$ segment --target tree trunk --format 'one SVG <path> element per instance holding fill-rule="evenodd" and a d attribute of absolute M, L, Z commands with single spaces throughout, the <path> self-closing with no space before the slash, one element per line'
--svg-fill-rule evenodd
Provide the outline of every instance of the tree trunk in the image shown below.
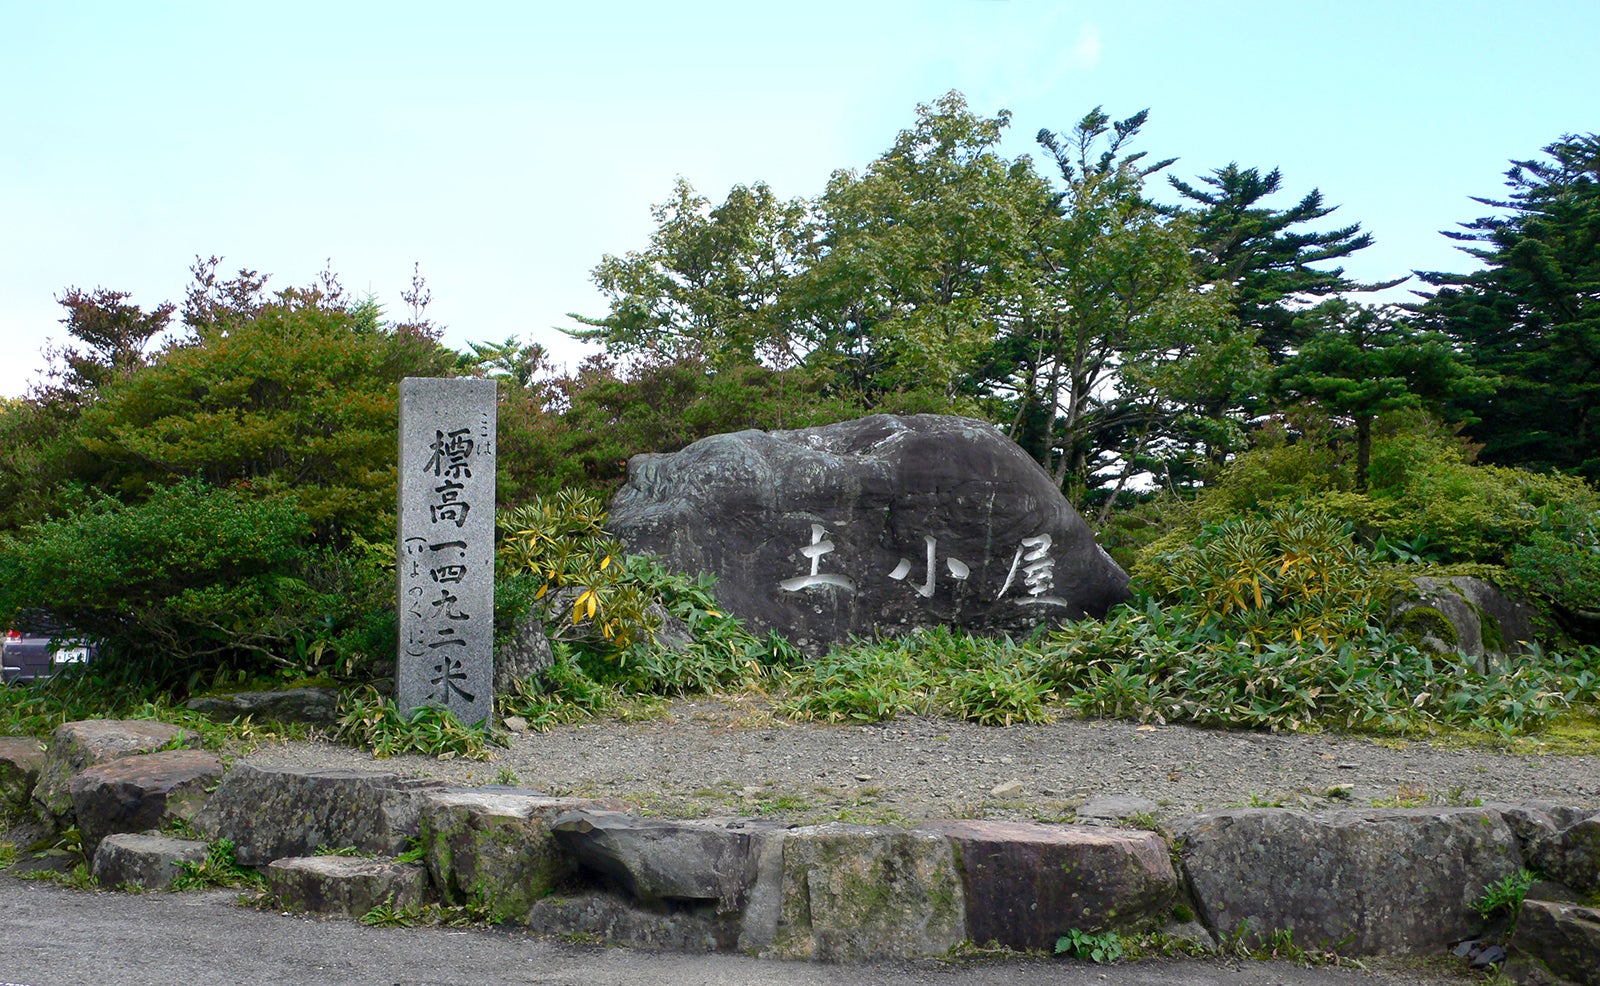
<path fill-rule="evenodd" d="M 1356 488 L 1358 492 L 1366 492 L 1368 485 L 1368 474 L 1371 457 L 1371 427 L 1373 419 L 1371 415 L 1356 415 L 1357 444 L 1357 461 Z"/>

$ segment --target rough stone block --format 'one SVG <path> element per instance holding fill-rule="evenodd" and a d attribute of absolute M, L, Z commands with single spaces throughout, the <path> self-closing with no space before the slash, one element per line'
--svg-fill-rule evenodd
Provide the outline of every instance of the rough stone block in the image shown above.
<path fill-rule="evenodd" d="M 126 757 L 85 769 L 71 780 L 69 788 L 86 855 L 93 855 L 101 840 L 112 833 L 140 832 L 155 829 L 174 819 L 192 820 L 204 803 L 209 789 L 223 776 L 219 758 L 210 752 L 195 750 L 172 750 Z"/>
<path fill-rule="evenodd" d="M 1336 947 L 1345 954 L 1420 953 L 1480 935 L 1486 923 L 1473 906 L 1486 886 L 1516 872 L 1524 864 L 1515 837 L 1497 811 L 1475 808 L 1455 809 L 1350 809 L 1313 814 L 1279 809 L 1242 809 L 1198 815 L 1178 822 L 1171 832 L 1205 924 L 1223 937 L 1243 928 L 1248 942 L 1263 943 L 1276 931 L 1289 931 L 1301 947 Z"/>
<path fill-rule="evenodd" d="M 1555 839 L 1551 850 L 1542 861 L 1549 876 L 1581 892 L 1592 893 L 1600 892 L 1600 813 L 1563 828 Z"/>
<path fill-rule="evenodd" d="M 419 864 L 397 862 L 391 858 L 363 858 L 329 855 L 274 860 L 262 871 L 271 892 L 284 909 L 311 913 L 357 917 L 364 915 L 381 903 L 398 908 L 421 905 L 428 889 L 427 871 Z"/>
<path fill-rule="evenodd" d="M 138 720 L 86 720 L 62 724 L 55 730 L 47 747 L 45 759 L 33 795 L 33 806 L 48 827 L 63 828 L 70 824 L 73 810 L 70 783 L 74 776 L 89 767 L 123 757 L 153 752 L 187 734 L 179 727 L 166 723 Z"/>
<path fill-rule="evenodd" d="M 564 815 L 553 822 L 554 836 L 585 868 L 612 878 L 634 898 L 644 901 L 673 900 L 714 903 L 722 913 L 742 910 L 748 890 L 755 880 L 760 832 L 783 827 L 744 818 L 679 821 L 649 818 L 617 812 L 579 811 Z"/>
<path fill-rule="evenodd" d="M 571 798 L 554 798 L 531 792 L 466 790 L 431 792 L 423 803 L 418 825 L 428 870 L 446 903 L 485 903 L 500 917 L 522 919 L 534 902 L 546 895 L 576 867 L 572 859 L 563 851 L 551 832 L 551 822 L 558 816 L 580 809 L 609 807 L 605 802 Z"/>
<path fill-rule="evenodd" d="M 534 934 L 594 937 L 612 946 L 696 954 L 732 951 L 739 945 L 739 923 L 736 915 L 719 914 L 712 904 L 655 903 L 647 905 L 625 895 L 601 891 L 551 896 L 535 902 L 524 920 Z"/>
<path fill-rule="evenodd" d="M 258 867 L 280 858 L 309 855 L 319 848 L 336 849 L 350 847 L 366 852 L 395 855 L 405 850 L 407 840 L 419 835 L 419 818 L 426 796 L 446 788 L 442 782 L 405 777 L 393 772 L 365 770 L 309 770 L 292 767 L 264 768 L 241 762 L 228 772 L 193 824 L 210 839 L 227 838 L 234 842 L 239 864 Z"/>
<path fill-rule="evenodd" d="M 9 737 L 0 737 L 0 825 L 9 817 L 25 814 L 44 759 L 44 746 L 32 737 Z"/>
<path fill-rule="evenodd" d="M 942 954 L 966 937 L 965 904 L 951 842 L 938 832 L 833 823 L 790 830 L 783 839 L 781 900 L 775 935 L 766 955 L 831 962 L 891 960 Z"/>
<path fill-rule="evenodd" d="M 1515 964 L 1541 964 L 1545 970 L 1580 986 L 1600 986 L 1600 910 L 1568 904 L 1529 899 L 1524 901 L 1510 942 Z"/>
<path fill-rule="evenodd" d="M 1043 825 L 1011 822 L 943 821 L 927 824 L 952 840 L 961 863 L 968 936 L 977 943 L 995 942 L 1019 950 L 1052 948 L 1058 937 L 1073 928 L 1088 932 L 1107 930 L 1134 931 L 1157 926 L 1168 920 L 1181 891 L 1165 842 L 1156 833 L 1099 827 Z"/>
<path fill-rule="evenodd" d="M 208 843 L 153 834 L 119 833 L 106 836 L 94 853 L 92 873 L 101 886 L 106 888 L 137 887 L 147 890 L 166 890 L 181 871 L 182 863 L 199 864 L 207 858 Z"/>

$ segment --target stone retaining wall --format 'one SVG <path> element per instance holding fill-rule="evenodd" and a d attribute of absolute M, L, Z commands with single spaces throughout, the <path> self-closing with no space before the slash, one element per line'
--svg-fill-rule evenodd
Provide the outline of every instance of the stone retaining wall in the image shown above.
<path fill-rule="evenodd" d="M 841 962 L 937 956 L 966 941 L 1047 952 L 1067 932 L 1137 934 L 1159 930 L 1212 948 L 1221 939 L 1294 944 L 1348 955 L 1441 954 L 1464 942 L 1504 935 L 1508 921 L 1475 908 L 1486 889 L 1531 866 L 1545 877 L 1510 942 L 1513 970 L 1600 986 L 1600 883 L 1600 815 L 1550 804 L 1312 812 L 1256 808 L 1209 812 L 1182 820 L 1168 834 L 1096 826 L 937 820 L 906 827 L 833 824 L 797 827 L 751 817 L 669 821 L 626 813 L 620 804 L 503 787 L 464 789 L 375 770 L 230 769 L 210 794 L 198 794 L 193 778 L 216 777 L 204 753 L 150 753 L 149 726 L 107 723 L 63 725 L 42 758 L 29 744 L 0 745 L 0 768 L 10 805 L 25 803 L 16 786 L 37 776 L 32 806 L 52 828 L 68 824 L 70 810 L 95 821 L 94 873 L 104 883 L 164 887 L 186 862 L 204 857 L 205 842 L 126 834 L 176 816 L 211 840 L 231 840 L 241 864 L 258 866 L 285 907 L 358 916 L 379 902 L 400 908 L 435 899 L 543 933 L 595 936 L 619 945 Z M 139 809 L 143 802 L 171 805 L 181 787 L 184 811 Z M 315 855 L 321 850 L 363 854 L 366 858 Z"/>

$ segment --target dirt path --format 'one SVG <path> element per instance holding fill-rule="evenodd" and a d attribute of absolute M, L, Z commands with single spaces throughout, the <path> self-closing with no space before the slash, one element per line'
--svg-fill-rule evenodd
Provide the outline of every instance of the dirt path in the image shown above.
<path fill-rule="evenodd" d="M 472 785 L 510 783 L 551 793 L 615 797 L 654 813 L 682 816 L 762 813 L 802 822 L 831 818 L 894 822 L 940 817 L 1081 821 L 1090 802 L 1110 796 L 1134 796 L 1154 803 L 1148 812 L 1158 822 L 1210 808 L 1253 803 L 1311 807 L 1548 801 L 1600 809 L 1600 756 L 1522 755 L 1481 748 L 1325 735 L 1272 734 L 1068 719 L 1045 725 L 986 727 L 948 720 L 913 717 L 869 725 L 798 724 L 772 716 L 760 699 L 673 701 L 662 719 L 632 723 L 601 721 L 518 735 L 488 763 L 414 756 L 377 760 L 365 752 L 330 743 L 302 742 L 261 748 L 247 759 L 265 765 L 380 767 Z"/>

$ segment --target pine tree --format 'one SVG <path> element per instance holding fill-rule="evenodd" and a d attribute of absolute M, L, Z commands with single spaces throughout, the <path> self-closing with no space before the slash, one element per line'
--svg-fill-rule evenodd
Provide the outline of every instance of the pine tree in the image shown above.
<path fill-rule="evenodd" d="M 1373 244 L 1372 236 L 1355 224 L 1318 232 L 1297 228 L 1328 217 L 1338 207 L 1325 205 L 1320 191 L 1314 188 L 1290 209 L 1273 208 L 1262 201 L 1282 190 L 1282 174 L 1276 168 L 1266 174 L 1232 163 L 1200 178 L 1201 188 L 1169 175 L 1169 183 L 1185 199 L 1199 206 L 1172 208 L 1189 216 L 1200 252 L 1197 262 L 1200 281 L 1222 281 L 1233 285 L 1235 309 L 1242 325 L 1257 330 L 1259 342 L 1278 364 L 1303 340 L 1290 299 L 1316 299 L 1349 292 L 1377 290 L 1400 283 L 1360 284 L 1345 277 L 1344 268 L 1312 266 L 1344 258 Z"/>
<path fill-rule="evenodd" d="M 1468 430 L 1484 447 L 1480 459 L 1490 463 L 1560 469 L 1600 482 L 1600 253 L 1600 134 L 1568 135 L 1544 148 L 1545 158 L 1514 162 L 1507 174 L 1508 199 L 1473 198 L 1500 213 L 1461 224 L 1464 230 L 1444 232 L 1487 266 L 1468 275 L 1418 271 L 1420 279 L 1439 289 L 1419 307 L 1425 323 L 1449 335 L 1459 348 L 1500 381 L 1495 391 L 1458 400 L 1458 412 L 1480 419 Z"/>
<path fill-rule="evenodd" d="M 1365 490 L 1371 458 L 1372 426 L 1380 415 L 1397 410 L 1424 407 L 1437 412 L 1451 396 L 1483 392 L 1490 385 L 1458 358 L 1443 335 L 1423 331 L 1394 309 L 1354 304 L 1344 299 L 1332 299 L 1305 313 L 1298 323 L 1308 337 L 1300 351 L 1288 358 L 1278 373 L 1277 381 L 1281 397 L 1313 401 L 1334 418 L 1348 420 L 1354 428 L 1357 450 L 1357 487 Z"/>

